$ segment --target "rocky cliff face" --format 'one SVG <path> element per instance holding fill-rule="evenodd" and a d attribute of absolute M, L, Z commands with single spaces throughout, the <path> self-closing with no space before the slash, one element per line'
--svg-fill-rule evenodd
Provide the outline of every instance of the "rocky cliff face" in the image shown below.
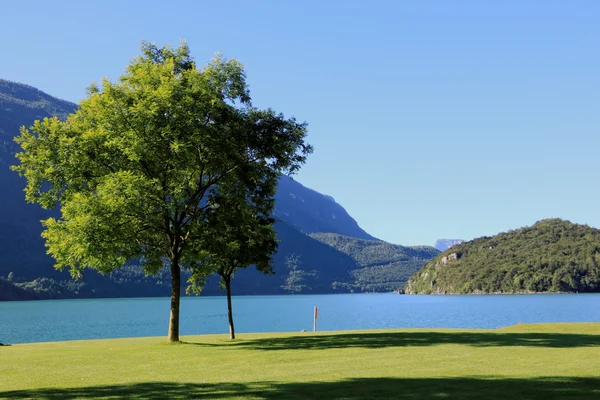
<path fill-rule="evenodd" d="M 454 293 L 454 289 L 452 285 L 445 287 L 437 285 L 437 277 L 441 270 L 458 261 L 459 257 L 458 253 L 448 253 L 439 257 L 432 261 L 416 273 L 407 281 L 404 291 L 405 294 L 417 294 L 426 292 L 428 294 L 443 294 Z"/>

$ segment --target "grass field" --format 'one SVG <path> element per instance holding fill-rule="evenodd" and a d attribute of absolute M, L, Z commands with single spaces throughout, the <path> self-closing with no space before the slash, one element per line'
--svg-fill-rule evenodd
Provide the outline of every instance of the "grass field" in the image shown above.
<path fill-rule="evenodd" d="M 105 398 L 152 399 L 181 399 L 185 398 L 216 399 L 447 399 L 600 399 L 600 323 L 583 324 L 522 325 L 496 330 L 401 330 L 274 334 L 243 334 L 233 343 L 224 335 L 184 337 L 182 344 L 167 344 L 165 338 L 143 338 L 27 344 L 0 347 L 0 398 L 15 399 L 34 398 L 49 399 Z"/>

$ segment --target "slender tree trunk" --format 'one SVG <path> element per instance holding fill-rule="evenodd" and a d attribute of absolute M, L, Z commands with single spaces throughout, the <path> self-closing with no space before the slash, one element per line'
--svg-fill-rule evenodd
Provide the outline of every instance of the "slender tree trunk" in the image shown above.
<path fill-rule="evenodd" d="M 232 310 L 231 287 L 231 276 L 225 275 L 223 277 L 225 285 L 227 297 L 228 316 L 230 339 L 235 339 L 235 332 L 233 318 Z"/>
<path fill-rule="evenodd" d="M 179 342 L 179 326 L 180 304 L 181 280 L 181 272 L 178 260 L 175 258 L 171 260 L 171 267 L 172 289 L 171 299 L 170 318 L 169 325 L 168 340 L 172 342 Z"/>

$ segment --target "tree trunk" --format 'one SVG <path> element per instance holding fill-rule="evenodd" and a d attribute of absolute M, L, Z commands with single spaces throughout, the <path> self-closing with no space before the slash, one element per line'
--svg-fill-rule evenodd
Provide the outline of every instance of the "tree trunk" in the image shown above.
<path fill-rule="evenodd" d="M 233 318 L 232 310 L 231 289 L 231 276 L 224 275 L 223 277 L 225 285 L 227 297 L 228 316 L 230 339 L 235 339 L 235 332 Z"/>
<path fill-rule="evenodd" d="M 181 270 L 177 259 L 171 259 L 171 266 L 172 290 L 171 299 L 170 318 L 169 325 L 168 340 L 172 342 L 179 342 L 179 321 L 180 307 L 181 277 Z"/>

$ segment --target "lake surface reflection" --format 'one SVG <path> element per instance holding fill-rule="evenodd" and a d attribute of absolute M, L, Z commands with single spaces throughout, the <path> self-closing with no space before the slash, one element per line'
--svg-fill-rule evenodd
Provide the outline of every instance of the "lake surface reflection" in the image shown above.
<path fill-rule="evenodd" d="M 600 294 L 521 295 L 415 296 L 391 294 L 338 294 L 330 295 L 242 296 L 232 298 L 237 333 L 312 330 L 313 306 L 319 306 L 318 330 L 338 330 L 400 328 L 494 328 L 522 323 L 561 322 L 600 322 Z M 17 343 L 106 338 L 160 336 L 168 334 L 169 298 L 135 298 L 131 299 L 88 299 L 18 302 L 0 302 L 0 343 Z M 181 308 L 181 335 L 228 332 L 225 297 L 184 297 Z"/>

